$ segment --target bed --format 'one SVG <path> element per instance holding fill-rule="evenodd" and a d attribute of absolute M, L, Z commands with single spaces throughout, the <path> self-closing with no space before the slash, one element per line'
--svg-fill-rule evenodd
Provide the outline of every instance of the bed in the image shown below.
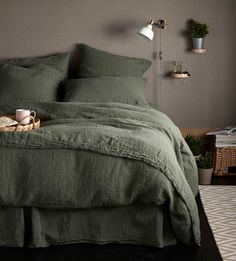
<path fill-rule="evenodd" d="M 16 108 L 26 108 L 36 111 L 38 116 L 42 121 L 42 128 L 26 132 L 0 132 L 0 245 L 15 247 L 29 246 L 34 247 L 75 243 L 93 243 L 97 244 L 116 243 L 128 243 L 162 247 L 179 243 L 200 245 L 199 219 L 195 197 L 198 192 L 198 181 L 196 163 L 179 130 L 166 115 L 149 106 L 144 97 L 144 86 L 146 81 L 142 76 L 151 63 L 143 59 L 114 56 L 83 45 L 82 49 L 85 54 L 81 57 L 80 76 L 76 79 L 66 80 L 64 97 L 64 101 L 57 101 L 55 89 L 65 77 L 65 70 L 62 64 L 68 62 L 68 55 L 50 58 L 27 60 L 16 60 L 4 61 L 0 69 L 0 81 L 4 82 L 0 89 L 0 114 L 13 113 Z M 46 88 L 36 88 L 38 83 L 42 84 L 47 77 Z M 17 91 L 14 86 L 16 78 L 18 86 Z M 30 91 L 28 89 L 35 85 L 34 89 Z M 27 95 L 23 91 L 27 87 Z M 112 62 L 108 67 L 109 58 Z M 102 66 L 104 59 L 106 63 Z"/>

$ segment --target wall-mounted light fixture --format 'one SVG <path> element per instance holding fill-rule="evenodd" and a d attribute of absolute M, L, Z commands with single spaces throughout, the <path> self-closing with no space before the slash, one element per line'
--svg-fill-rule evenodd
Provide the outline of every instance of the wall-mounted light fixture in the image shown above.
<path fill-rule="evenodd" d="M 167 24 L 166 25 L 166 20 L 162 19 L 160 19 L 156 21 L 152 20 L 146 25 L 148 26 L 143 27 L 139 32 L 138 30 L 138 34 L 145 38 L 146 39 L 150 41 L 152 41 L 154 36 L 153 27 L 157 27 L 159 29 L 165 29 Z"/>

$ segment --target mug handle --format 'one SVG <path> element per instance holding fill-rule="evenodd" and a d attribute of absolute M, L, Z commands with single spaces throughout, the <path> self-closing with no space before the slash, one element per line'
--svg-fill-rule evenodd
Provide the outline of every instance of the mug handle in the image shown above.
<path fill-rule="evenodd" d="M 33 114 L 33 116 L 31 117 L 36 118 L 36 112 L 34 111 L 30 111 L 30 115 Z"/>

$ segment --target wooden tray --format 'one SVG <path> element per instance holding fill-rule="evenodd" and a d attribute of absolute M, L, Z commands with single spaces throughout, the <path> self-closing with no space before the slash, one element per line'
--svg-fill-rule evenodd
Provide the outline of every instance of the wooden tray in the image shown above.
<path fill-rule="evenodd" d="M 29 131 L 38 128 L 40 128 L 40 120 L 39 118 L 35 118 L 31 116 L 25 116 L 17 125 L 2 127 L 0 127 L 0 131 Z M 27 118 L 30 118 L 30 124 L 24 125 L 22 123 L 23 120 Z M 11 118 L 15 120 L 15 115 L 0 115 L 0 117 L 3 116 L 5 116 Z"/>

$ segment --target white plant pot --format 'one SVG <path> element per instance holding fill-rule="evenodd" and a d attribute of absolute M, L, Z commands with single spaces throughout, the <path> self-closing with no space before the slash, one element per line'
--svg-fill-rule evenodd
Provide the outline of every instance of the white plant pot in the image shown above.
<path fill-rule="evenodd" d="M 213 168 L 209 169 L 203 169 L 199 168 L 198 170 L 199 180 L 199 184 L 202 185 L 209 185 L 211 184 L 211 180 L 213 171 Z"/>
<path fill-rule="evenodd" d="M 201 155 L 201 154 L 197 155 L 194 155 L 194 158 L 196 161 L 200 159 Z"/>

